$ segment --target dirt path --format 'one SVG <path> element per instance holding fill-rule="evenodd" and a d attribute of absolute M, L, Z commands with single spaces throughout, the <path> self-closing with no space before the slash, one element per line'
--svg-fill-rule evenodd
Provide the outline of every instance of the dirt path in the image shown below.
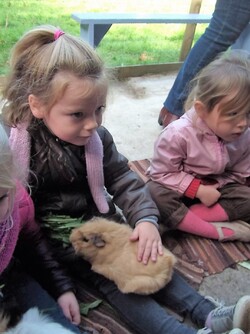
<path fill-rule="evenodd" d="M 125 154 L 130 160 L 137 160 L 151 157 L 153 152 L 153 146 L 154 142 L 162 128 L 158 125 L 158 115 L 163 103 L 174 80 L 176 73 L 165 75 L 156 75 L 130 78 L 125 81 L 119 82 L 111 89 L 111 94 L 105 114 L 103 124 L 110 130 L 121 153 Z"/>

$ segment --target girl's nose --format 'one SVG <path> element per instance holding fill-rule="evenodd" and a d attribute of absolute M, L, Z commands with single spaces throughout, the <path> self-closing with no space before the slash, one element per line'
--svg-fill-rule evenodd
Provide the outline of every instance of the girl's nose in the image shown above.
<path fill-rule="evenodd" d="M 247 116 L 243 116 L 245 117 L 242 117 L 238 124 L 238 127 L 245 128 L 249 126 L 249 117 Z"/>
<path fill-rule="evenodd" d="M 96 129 L 98 126 L 97 120 L 95 116 L 91 117 L 89 117 L 86 121 L 84 125 L 84 129 L 87 130 L 85 129 L 89 130 Z"/>

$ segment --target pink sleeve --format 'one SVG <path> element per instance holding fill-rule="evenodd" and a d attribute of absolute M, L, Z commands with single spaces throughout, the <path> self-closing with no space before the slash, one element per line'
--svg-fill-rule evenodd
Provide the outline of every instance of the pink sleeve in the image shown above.
<path fill-rule="evenodd" d="M 184 194 L 187 189 L 194 178 L 191 174 L 184 171 L 183 166 L 183 162 L 186 158 L 186 144 L 184 139 L 180 136 L 178 131 L 172 126 L 163 131 L 158 138 L 155 144 L 154 151 L 154 155 L 152 159 L 149 171 L 151 179 L 169 188 Z"/>
<path fill-rule="evenodd" d="M 201 180 L 196 178 L 194 178 L 192 182 L 190 184 L 186 190 L 184 194 L 185 196 L 190 198 L 193 199 L 196 197 L 196 194 L 201 183 Z"/>
<path fill-rule="evenodd" d="M 25 189 L 21 184 L 18 184 L 17 187 L 16 199 L 18 202 L 19 211 L 20 219 L 20 226 L 21 226 L 29 231 L 35 231 L 39 229 L 39 227 L 35 221 L 35 217 L 33 201 Z"/>

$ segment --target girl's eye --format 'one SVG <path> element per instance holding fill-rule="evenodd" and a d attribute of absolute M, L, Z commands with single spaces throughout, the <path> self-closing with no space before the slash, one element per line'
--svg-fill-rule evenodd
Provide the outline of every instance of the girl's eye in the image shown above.
<path fill-rule="evenodd" d="M 0 197 L 0 203 L 2 201 L 9 196 L 9 193 L 7 193 L 1 196 Z"/>
<path fill-rule="evenodd" d="M 79 119 L 83 117 L 83 113 L 81 112 L 78 112 L 71 114 L 71 116 L 77 119 Z"/>
<path fill-rule="evenodd" d="M 228 111 L 227 116 L 231 117 L 234 117 L 238 115 L 238 112 L 236 111 L 231 111 L 233 112 L 229 112 Z"/>

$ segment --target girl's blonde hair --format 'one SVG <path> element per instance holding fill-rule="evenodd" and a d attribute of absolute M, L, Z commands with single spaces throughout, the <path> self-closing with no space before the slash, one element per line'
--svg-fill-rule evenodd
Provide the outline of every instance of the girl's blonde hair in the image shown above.
<path fill-rule="evenodd" d="M 8 137 L 3 126 L 0 123 L 0 187 L 9 191 L 9 196 L 10 204 L 8 212 L 9 216 L 11 214 L 14 203 L 14 200 L 16 188 L 16 168 L 14 163 L 13 158 L 12 152 L 9 145 Z"/>
<path fill-rule="evenodd" d="M 107 87 L 107 72 L 102 61 L 94 49 L 82 40 L 69 34 L 65 33 L 56 36 L 57 28 L 48 25 L 34 28 L 28 32 L 17 42 L 12 51 L 12 56 L 10 60 L 10 73 L 3 91 L 3 96 L 6 102 L 3 108 L 3 114 L 5 123 L 11 126 L 15 126 L 19 123 L 26 122 L 30 123 L 33 116 L 29 108 L 28 99 L 30 94 L 36 95 L 45 106 L 50 107 L 54 104 L 63 93 L 70 82 L 70 77 L 67 73 L 72 74 L 79 78 L 91 78 L 96 80 Z M 54 77 L 59 72 L 66 76 Z"/>
<path fill-rule="evenodd" d="M 200 71 L 196 77 L 190 82 L 191 90 L 185 104 L 185 111 L 189 110 L 193 105 L 195 100 L 201 101 L 206 107 L 209 113 L 224 97 L 228 97 L 221 107 L 219 112 L 223 113 L 229 110 L 232 111 L 241 111 L 245 112 L 250 109 L 250 55 L 248 52 L 241 50 L 233 50 L 221 54 L 213 61 Z"/>

